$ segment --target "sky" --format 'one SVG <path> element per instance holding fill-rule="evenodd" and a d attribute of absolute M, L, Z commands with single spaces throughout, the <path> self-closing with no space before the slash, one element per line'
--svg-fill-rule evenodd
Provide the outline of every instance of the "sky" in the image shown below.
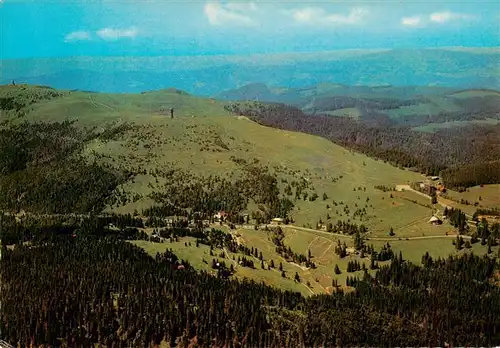
<path fill-rule="evenodd" d="M 262 1 L 246 2 L 240 1 L 162 0 L 0 0 L 0 22 L 1 28 L 0 59 L 38 57 L 101 56 L 168 56 L 270 53 L 305 51 L 310 52 L 348 49 L 445 47 L 454 46 L 479 47 L 500 47 L 500 6 L 498 1 L 471 0 L 467 1 L 436 0 L 336 1 L 331 0 L 303 1 Z"/>

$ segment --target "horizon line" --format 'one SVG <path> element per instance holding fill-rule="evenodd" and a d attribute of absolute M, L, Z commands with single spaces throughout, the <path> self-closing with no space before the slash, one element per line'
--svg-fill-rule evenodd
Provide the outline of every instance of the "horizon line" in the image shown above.
<path fill-rule="evenodd" d="M 201 53 L 189 55 L 126 55 L 80 55 L 58 56 L 19 57 L 0 59 L 0 61 L 28 60 L 33 59 L 63 59 L 86 58 L 122 58 L 126 57 L 143 58 L 163 58 L 167 57 L 172 58 L 212 57 L 216 58 L 231 57 L 273 56 L 290 55 L 324 54 L 335 52 L 372 52 L 395 51 L 429 50 L 448 50 L 452 49 L 473 50 L 500 50 L 500 46 L 433 46 L 429 47 L 401 48 L 357 48 L 335 49 L 327 50 L 305 51 L 292 51 L 272 52 L 262 53 L 258 52 L 254 53 L 239 53 L 205 54 Z"/>

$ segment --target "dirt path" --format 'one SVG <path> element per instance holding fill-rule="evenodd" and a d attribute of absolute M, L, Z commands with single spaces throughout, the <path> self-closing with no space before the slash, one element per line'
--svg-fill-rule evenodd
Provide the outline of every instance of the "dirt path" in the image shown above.
<path fill-rule="evenodd" d="M 324 256 L 325 258 L 326 253 L 330 250 L 335 243 L 333 242 L 331 242 L 331 243 L 328 247 L 322 254 L 318 259 L 319 260 L 321 260 Z"/>
<path fill-rule="evenodd" d="M 309 244 L 307 248 L 307 250 L 310 250 L 311 247 L 314 242 L 320 238 L 319 236 L 318 236 L 314 238 Z"/>
<path fill-rule="evenodd" d="M 455 238 L 458 236 L 460 236 L 465 239 L 471 239 L 471 236 L 463 235 L 449 234 L 451 235 L 438 235 L 428 236 L 410 237 L 390 238 L 379 237 L 367 238 L 367 240 L 380 241 L 396 241 L 401 240 L 401 241 L 422 240 L 429 239 L 450 238 Z"/>
<path fill-rule="evenodd" d="M 414 225 L 418 223 L 423 221 L 427 221 L 428 218 L 426 217 L 424 218 L 415 220 L 405 225 L 398 227 L 394 230 L 401 229 L 403 229 Z"/>
<path fill-rule="evenodd" d="M 387 241 L 410 240 L 430 239 L 449 238 L 456 238 L 457 235 L 433 235 L 429 236 L 409 237 L 396 237 L 392 238 L 386 237 L 388 238 L 382 237 L 367 237 L 367 239 L 377 241 Z M 340 234 L 306 228 L 292 225 L 281 226 L 287 228 L 299 230 L 312 233 L 319 233 L 331 236 L 335 236 L 345 238 L 353 239 L 355 237 L 348 235 Z M 462 235 L 463 239 L 470 239 L 470 236 Z M 245 229 L 242 225 L 240 228 Z M 411 223 L 416 223 L 415 221 Z M 419 222 L 420 220 L 416 221 Z"/>
<path fill-rule="evenodd" d="M 422 196 L 430 199 L 431 197 L 428 195 L 424 193 L 413 189 L 410 185 L 406 184 L 401 184 L 403 185 L 396 185 L 396 191 L 402 192 L 400 191 L 410 191 L 418 194 Z"/>
<path fill-rule="evenodd" d="M 107 108 L 111 110 L 116 111 L 116 109 L 106 104 L 99 102 L 95 101 L 92 97 L 92 96 L 89 95 L 89 99 L 91 102 L 95 107 L 99 107 L 99 106 Z"/>
<path fill-rule="evenodd" d="M 319 233 L 330 236 L 334 236 L 346 238 L 353 238 L 352 236 L 336 233 L 329 232 L 325 231 L 312 229 L 298 226 L 292 225 L 286 225 L 285 228 L 289 228 L 309 232 Z"/>

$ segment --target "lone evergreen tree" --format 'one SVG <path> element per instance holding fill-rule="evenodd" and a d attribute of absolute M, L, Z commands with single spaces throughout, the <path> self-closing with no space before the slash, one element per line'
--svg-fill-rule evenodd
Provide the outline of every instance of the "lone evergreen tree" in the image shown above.
<path fill-rule="evenodd" d="M 359 232 L 359 230 L 357 230 L 355 234 L 354 241 L 354 246 L 356 250 L 361 250 L 363 247 L 363 240 Z"/>
<path fill-rule="evenodd" d="M 394 236 L 395 234 L 392 226 L 391 226 L 389 234 L 390 236 Z"/>

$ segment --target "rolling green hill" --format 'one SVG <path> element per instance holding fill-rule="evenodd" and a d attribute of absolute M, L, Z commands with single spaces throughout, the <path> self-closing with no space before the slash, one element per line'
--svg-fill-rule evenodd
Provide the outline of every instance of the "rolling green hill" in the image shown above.
<path fill-rule="evenodd" d="M 93 130 L 98 136 L 92 137 L 82 145 L 81 154 L 90 162 L 103 163 L 135 174 L 134 178 L 120 186 L 128 198 L 121 204 L 107 207 L 111 211 L 126 212 L 141 211 L 154 203 L 151 193 L 161 190 L 165 180 L 155 173 L 159 170 L 175 169 L 197 178 L 213 175 L 235 180 L 245 175 L 247 164 L 254 163 L 268 167 L 270 172 L 276 174 L 281 193 L 293 182 L 304 182 L 304 193 L 288 196 L 296 204 L 291 214 L 298 224 L 314 227 L 321 219 L 325 224 L 328 216 L 334 223 L 338 219 L 361 222 L 382 233 L 392 226 L 401 225 L 429 216 L 431 212 L 429 208 L 423 209 L 398 198 L 388 199 L 388 195 L 374 188 L 381 185 L 390 186 L 421 180 L 421 174 L 396 168 L 388 164 L 338 146 L 325 139 L 310 135 L 264 127 L 241 116 L 235 116 L 225 109 L 223 103 L 210 99 L 196 97 L 175 89 L 163 90 L 139 94 L 107 94 L 61 91 L 35 86 L 1 86 L 0 96 L 3 100 L 14 97 L 22 108 L 3 111 L 2 117 L 18 123 L 24 121 L 76 121 L 75 126 Z M 361 219 L 352 215 L 360 209 L 366 209 Z M 174 119 L 170 118 L 169 108 L 174 108 Z M 247 209 L 256 209 L 251 200 Z M 313 193 L 320 198 L 311 200 Z"/>
<path fill-rule="evenodd" d="M 322 83 L 314 86 L 302 88 L 272 88 L 262 84 L 251 84 L 219 94 L 217 98 L 221 100 L 234 101 L 252 101 L 282 103 L 300 108 L 304 112 L 310 114 L 324 114 L 332 116 L 349 117 L 372 124 L 400 126 L 424 126 L 429 123 L 448 123 L 447 127 L 453 125 L 452 121 L 471 121 L 478 120 L 499 119 L 500 111 L 500 92 L 493 90 L 456 90 L 449 88 L 429 86 L 425 87 L 406 87 L 384 86 L 373 87 L 363 86 L 347 86 L 339 84 Z"/>
<path fill-rule="evenodd" d="M 388 229 L 395 218 L 385 219 L 377 216 L 378 205 L 386 195 L 373 188 L 377 185 L 391 185 L 407 183 L 421 179 L 419 174 L 394 168 L 390 165 L 350 151 L 321 138 L 299 133 L 283 131 L 261 126 L 243 117 L 236 117 L 225 111 L 221 103 L 188 95 L 177 91 L 168 90 L 134 95 L 113 95 L 76 92 L 64 92 L 60 97 L 35 103 L 20 111 L 27 114 L 18 120 L 43 121 L 77 120 L 77 125 L 94 126 L 99 130 L 129 123 L 133 125 L 112 140 L 104 140 L 98 137 L 86 143 L 82 151 L 86 158 L 103 162 L 140 174 L 122 186 L 129 197 L 140 196 L 138 200 L 110 209 L 119 212 L 131 212 L 146 208 L 154 202 L 147 195 L 159 187 L 155 177 L 149 174 L 157 169 L 176 168 L 198 176 L 218 175 L 234 179 L 242 176 L 242 165 L 233 159 L 242 159 L 250 164 L 256 160 L 262 165 L 267 166 L 281 178 L 290 181 L 306 180 L 311 188 L 309 194 L 316 193 L 320 198 L 314 201 L 299 199 L 292 214 L 297 223 L 313 226 L 321 219 L 325 220 L 328 213 L 333 220 L 349 217 L 340 208 L 327 210 L 326 205 L 338 200 L 351 208 L 351 216 L 356 209 L 355 204 L 363 208 L 369 198 L 374 208 L 369 208 L 373 227 Z M 29 96 L 37 87 L 25 86 L 17 87 L 4 86 L 3 89 L 15 88 Z M 412 208 L 401 206 L 396 215 L 412 215 Z M 174 119 L 160 110 L 175 107 Z M 328 200 L 322 201 L 323 192 L 328 196 Z M 282 189 L 287 185 L 282 182 L 278 182 Z M 360 187 L 364 191 L 355 193 Z"/>
<path fill-rule="evenodd" d="M 347 261 L 367 261 L 354 254 L 340 259 L 333 251 L 338 240 L 352 247 L 353 239 L 349 234 L 337 235 L 327 232 L 329 225 L 343 224 L 349 228 L 367 227 L 366 236 L 377 249 L 390 242 L 396 252 L 401 251 L 416 263 L 426 250 L 434 256 L 446 256 L 454 250 L 451 243 L 456 229 L 447 223 L 437 227 L 428 223 L 429 218 L 441 210 L 444 203 L 431 204 L 430 198 L 411 191 L 395 191 L 396 187 L 425 179 L 420 174 L 402 169 L 339 146 L 321 137 L 262 126 L 245 117 L 231 114 L 220 101 L 196 97 L 175 89 L 138 94 L 104 94 L 53 90 L 46 86 L 1 86 L 2 116 L 0 148 L 0 161 L 24 148 L 22 165 L 0 174 L 0 189 L 8 194 L 0 203 L 1 210 L 53 213 L 88 212 L 129 213 L 153 216 L 165 209 L 182 213 L 207 206 L 236 207 L 250 214 L 249 224 L 232 233 L 245 247 L 262 249 L 266 263 L 282 261 L 288 275 L 284 279 L 279 272 L 239 267 L 235 277 L 248 278 L 308 294 L 330 292 L 333 279 L 345 284 Z M 255 231 L 252 226 L 261 222 L 259 215 L 283 213 L 274 204 L 285 198 L 294 205 L 284 212 L 292 221 L 285 231 L 285 242 L 296 252 L 307 254 L 310 249 L 318 268 L 308 269 L 286 260 L 275 251 L 268 232 Z M 186 243 L 195 241 L 187 238 L 175 243 L 161 244 L 142 241 L 136 243 L 152 254 L 170 248 L 199 269 L 208 269 L 202 260 L 210 258 L 208 248 L 196 248 Z M 478 189 L 468 199 L 483 194 L 477 207 L 488 208 L 499 206 L 498 200 Z M 342 276 L 331 276 L 335 263 L 342 269 Z M 484 254 L 486 246 L 474 245 L 473 251 Z M 291 277 L 296 271 L 303 280 L 299 285 Z M 465 194 L 451 192 L 456 201 Z M 174 118 L 170 118 L 170 108 L 174 108 Z M 394 236 L 387 235 L 392 228 Z M 237 252 L 227 255 L 238 257 Z"/>

